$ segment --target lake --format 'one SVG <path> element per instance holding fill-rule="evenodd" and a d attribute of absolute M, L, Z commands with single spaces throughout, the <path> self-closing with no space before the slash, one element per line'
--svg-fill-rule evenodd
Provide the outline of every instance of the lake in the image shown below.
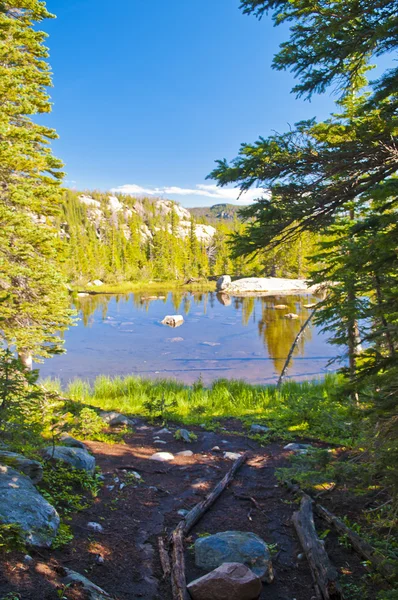
<path fill-rule="evenodd" d="M 80 317 L 77 325 L 64 333 L 67 353 L 45 361 L 40 367 L 41 377 L 59 378 L 64 384 L 77 377 L 92 381 L 99 374 L 114 376 L 134 374 L 152 378 L 173 377 L 190 384 L 201 377 L 206 384 L 218 378 L 243 379 L 252 383 L 275 383 L 282 369 L 292 343 L 310 311 L 305 305 L 318 301 L 312 294 L 239 298 L 213 293 L 178 292 L 169 293 L 139 292 L 121 295 L 93 295 L 78 298 L 74 303 Z M 320 377 L 335 369 L 334 365 L 328 367 L 328 362 L 336 355 L 336 348 L 328 344 L 326 335 L 321 333 L 317 327 L 309 325 L 301 338 L 290 365 L 287 377 L 298 380 Z M 185 322 L 179 327 L 173 328 L 160 324 L 164 316 L 182 313 Z M 284 316 L 288 313 L 297 313 L 299 319 L 289 319 Z M 280 311 L 274 307 L 283 304 L 288 308 Z"/>

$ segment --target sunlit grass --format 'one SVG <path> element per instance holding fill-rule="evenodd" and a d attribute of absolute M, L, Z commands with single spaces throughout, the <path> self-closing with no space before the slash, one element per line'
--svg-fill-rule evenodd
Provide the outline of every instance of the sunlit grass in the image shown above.
<path fill-rule="evenodd" d="M 204 280 L 185 285 L 181 280 L 179 281 L 154 281 L 150 282 L 146 281 L 131 281 L 109 284 L 104 283 L 102 286 L 89 286 L 81 284 L 74 286 L 74 291 L 85 291 L 95 293 L 117 294 L 133 292 L 135 291 L 165 293 L 176 290 L 195 292 L 210 292 L 216 290 L 216 282 Z"/>
<path fill-rule="evenodd" d="M 252 385 L 243 381 L 217 380 L 209 387 L 205 387 L 199 382 L 189 386 L 171 379 L 144 379 L 136 376 L 118 377 L 98 376 L 93 384 L 76 378 L 63 390 L 57 381 L 45 381 L 44 386 L 57 389 L 72 400 L 106 410 L 116 410 L 126 414 L 147 416 L 144 402 L 164 398 L 168 402 L 175 400 L 177 405 L 167 413 L 167 419 L 189 424 L 212 424 L 217 419 L 232 417 L 251 423 L 255 421 L 266 424 L 276 435 L 312 438 L 348 445 L 359 438 L 361 430 L 365 424 L 364 417 L 348 398 L 339 392 L 339 376 L 329 374 L 324 380 L 308 382 L 286 382 L 279 391 L 275 386 Z"/>

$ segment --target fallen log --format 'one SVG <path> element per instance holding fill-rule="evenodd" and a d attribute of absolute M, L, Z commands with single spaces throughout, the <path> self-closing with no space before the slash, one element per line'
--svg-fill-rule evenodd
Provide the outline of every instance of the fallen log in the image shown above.
<path fill-rule="evenodd" d="M 315 510 L 318 515 L 335 528 L 338 533 L 342 535 L 346 535 L 356 552 L 372 564 L 388 581 L 394 581 L 397 577 L 397 573 L 392 563 L 390 562 L 366 541 L 361 538 L 358 534 L 351 529 L 340 519 L 320 504 L 315 504 Z"/>
<path fill-rule="evenodd" d="M 298 485 L 287 480 L 283 482 L 289 490 L 296 494 L 300 494 L 308 498 L 314 502 L 315 512 L 329 524 L 333 526 L 339 534 L 346 535 L 355 551 L 362 557 L 369 561 L 373 566 L 387 581 L 391 582 L 397 580 L 397 571 L 394 565 L 389 561 L 372 546 L 351 529 L 339 518 L 305 493 Z"/>
<path fill-rule="evenodd" d="M 204 500 L 199 503 L 192 509 L 188 513 L 180 522 L 177 528 L 180 527 L 185 536 L 200 519 L 203 515 L 211 506 L 233 479 L 235 474 L 245 461 L 247 460 L 249 453 L 245 452 L 234 462 L 232 467 L 223 478 L 216 486 L 206 497 Z"/>
<path fill-rule="evenodd" d="M 189 600 L 189 596 L 186 585 L 185 566 L 184 550 L 183 543 L 184 537 L 200 519 L 220 495 L 224 489 L 228 486 L 237 471 L 248 458 L 248 453 L 246 452 L 235 461 L 232 467 L 219 483 L 215 487 L 212 492 L 208 494 L 204 500 L 196 505 L 179 523 L 172 533 L 169 540 L 172 548 L 171 559 L 171 582 L 172 586 L 173 600 Z"/>
<path fill-rule="evenodd" d="M 317 595 L 323 600 L 343 600 L 343 595 L 338 580 L 338 573 L 331 563 L 324 547 L 324 543 L 318 537 L 314 523 L 312 506 L 313 502 L 309 496 L 304 495 L 301 501 L 300 509 L 294 513 L 292 518 L 293 523 L 311 569 Z"/>
<path fill-rule="evenodd" d="M 185 562 L 183 540 L 184 535 L 182 529 L 178 525 L 172 534 L 172 564 L 171 577 L 173 600 L 189 600 L 190 596 L 187 590 L 185 571 Z"/>

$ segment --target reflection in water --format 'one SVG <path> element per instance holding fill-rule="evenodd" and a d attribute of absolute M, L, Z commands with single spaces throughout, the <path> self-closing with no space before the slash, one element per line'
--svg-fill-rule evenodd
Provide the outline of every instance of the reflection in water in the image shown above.
<path fill-rule="evenodd" d="M 182 290 L 170 292 L 146 293 L 138 291 L 134 293 L 110 295 L 101 294 L 75 298 L 74 303 L 81 316 L 78 326 L 67 331 L 65 335 L 67 354 L 45 362 L 41 370 L 42 376 L 54 376 L 66 380 L 78 376 L 91 379 L 99 374 L 122 375 L 133 373 L 149 376 L 174 376 L 190 384 L 201 375 L 206 384 L 219 377 L 240 378 L 259 383 L 276 381 L 294 340 L 310 310 L 304 306 L 318 300 L 312 294 L 266 297 L 231 297 L 224 293 L 193 293 Z M 322 375 L 327 369 L 328 361 L 335 356 L 333 347 L 328 345 L 325 336 L 312 324 L 307 329 L 297 345 L 288 375 L 298 379 Z M 185 320 L 177 338 L 172 336 L 169 329 L 159 324 L 166 314 L 182 314 Z M 298 319 L 286 319 L 288 313 L 298 314 Z M 274 308 L 283 304 L 285 308 Z"/>

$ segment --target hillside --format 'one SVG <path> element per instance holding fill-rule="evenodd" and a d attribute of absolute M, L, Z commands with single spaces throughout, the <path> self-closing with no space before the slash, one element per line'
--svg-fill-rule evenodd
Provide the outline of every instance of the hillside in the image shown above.
<path fill-rule="evenodd" d="M 188 209 L 191 214 L 198 220 L 205 219 L 210 223 L 222 221 L 231 221 L 238 217 L 238 213 L 240 209 L 244 205 L 237 205 L 225 203 L 217 204 L 210 207 L 194 207 Z"/>

